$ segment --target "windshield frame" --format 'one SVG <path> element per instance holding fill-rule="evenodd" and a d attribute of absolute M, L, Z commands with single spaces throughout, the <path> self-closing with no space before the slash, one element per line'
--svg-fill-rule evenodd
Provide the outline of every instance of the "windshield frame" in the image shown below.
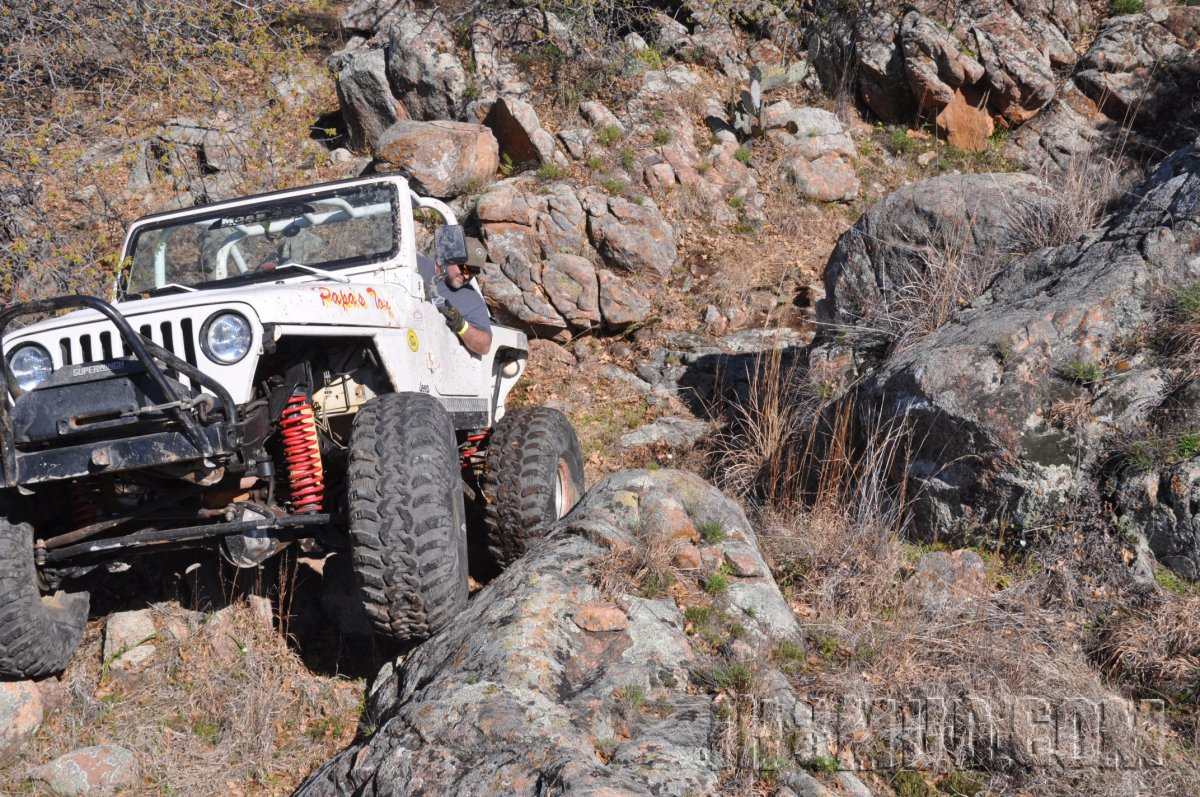
<path fill-rule="evenodd" d="M 274 270 L 260 271 L 249 269 L 218 278 L 186 285 L 168 277 L 163 284 L 134 291 L 128 288 L 133 272 L 133 256 L 144 235 L 172 228 L 183 229 L 193 225 L 207 226 L 212 229 L 238 230 L 237 220 L 255 216 L 270 217 L 272 208 L 282 211 L 310 203 L 319 203 L 340 199 L 356 191 L 385 190 L 390 207 L 391 248 L 387 251 L 303 264 L 330 271 L 344 271 L 365 266 L 377 266 L 394 260 L 401 254 L 404 234 L 401 202 L 409 199 L 394 181 L 360 180 L 316 185 L 308 189 L 280 191 L 218 204 L 200 206 L 185 213 L 175 212 L 148 217 L 135 223 L 127 238 L 123 254 L 124 263 L 115 286 L 114 297 L 117 301 L 141 298 L 184 287 L 196 290 L 212 290 L 259 282 L 271 282 L 313 275 L 298 269 L 289 269 L 285 276 Z M 282 218 L 267 222 L 267 233 L 280 234 L 287 225 L 283 223 Z M 243 266 L 227 251 L 222 255 L 239 268 Z M 310 221 L 298 226 L 298 230 L 320 227 Z M 223 250 L 249 234 L 221 244 Z M 232 218 L 227 224 L 215 224 L 227 216 Z M 293 225 L 301 214 L 291 216 Z M 279 223 L 279 233 L 272 229 Z M 341 211 L 326 211 L 335 214 Z"/>

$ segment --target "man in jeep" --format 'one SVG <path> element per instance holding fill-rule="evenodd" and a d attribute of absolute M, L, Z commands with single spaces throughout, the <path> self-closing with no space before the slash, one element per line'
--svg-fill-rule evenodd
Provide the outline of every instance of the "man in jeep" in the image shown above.
<path fill-rule="evenodd" d="M 471 284 L 463 266 L 456 264 L 448 264 L 441 268 L 432 260 L 418 253 L 418 270 L 422 279 L 434 285 L 437 298 L 430 297 L 451 330 L 459 336 L 467 350 L 477 355 L 486 356 L 490 350 L 492 338 L 490 317 L 484 300 Z"/>

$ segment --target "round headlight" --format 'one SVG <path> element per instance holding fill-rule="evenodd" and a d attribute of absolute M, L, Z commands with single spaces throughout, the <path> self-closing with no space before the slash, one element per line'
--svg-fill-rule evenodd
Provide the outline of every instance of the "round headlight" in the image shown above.
<path fill-rule="evenodd" d="M 19 388 L 23 391 L 31 390 L 48 378 L 54 369 L 50 354 L 40 345 L 30 344 L 18 348 L 9 359 L 9 366 Z"/>
<path fill-rule="evenodd" d="M 202 348 L 207 356 L 215 362 L 227 365 L 234 364 L 246 356 L 252 344 L 252 328 L 248 320 L 239 314 L 225 312 L 214 315 L 206 322 L 202 330 L 201 338 Z"/>

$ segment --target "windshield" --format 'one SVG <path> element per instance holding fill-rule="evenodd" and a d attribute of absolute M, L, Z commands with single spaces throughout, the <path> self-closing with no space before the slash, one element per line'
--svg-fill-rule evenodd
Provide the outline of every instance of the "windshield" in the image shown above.
<path fill-rule="evenodd" d="M 325 269 L 342 268 L 387 260 L 398 251 L 395 217 L 396 191 L 391 184 L 378 183 L 344 188 L 241 207 L 185 219 L 173 219 L 137 232 L 129 253 L 131 262 L 125 291 L 130 294 L 142 293 L 173 285 L 191 286 L 270 275 L 272 271 L 291 262 Z"/>

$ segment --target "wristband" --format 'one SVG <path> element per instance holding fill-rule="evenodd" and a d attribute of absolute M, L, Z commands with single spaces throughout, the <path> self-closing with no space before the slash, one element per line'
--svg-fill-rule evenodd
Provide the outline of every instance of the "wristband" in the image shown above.
<path fill-rule="evenodd" d="M 469 325 L 464 319 L 461 329 L 457 330 L 455 334 L 461 336 L 469 329 Z"/>

